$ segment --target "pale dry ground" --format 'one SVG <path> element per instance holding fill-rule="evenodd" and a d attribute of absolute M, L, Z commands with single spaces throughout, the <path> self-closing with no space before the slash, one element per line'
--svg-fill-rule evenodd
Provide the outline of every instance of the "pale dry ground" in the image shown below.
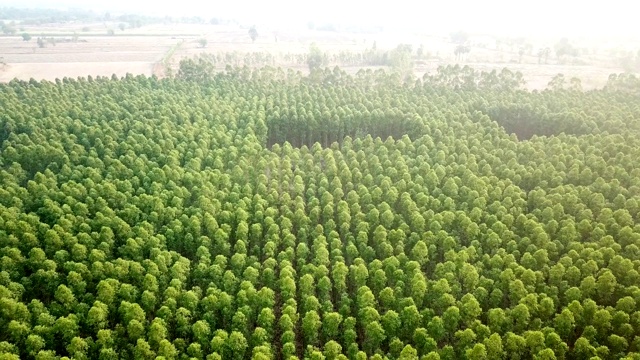
<path fill-rule="evenodd" d="M 0 56 L 8 64 L 0 69 L 0 83 L 16 78 L 26 80 L 30 78 L 52 80 L 63 77 L 124 75 L 129 74 L 162 75 L 163 59 L 174 49 L 169 63 L 176 68 L 180 59 L 204 53 L 243 53 L 259 52 L 272 54 L 276 60 L 276 65 L 306 72 L 306 65 L 289 60 L 291 54 L 304 54 L 308 52 L 310 44 L 315 42 L 323 51 L 334 54 L 346 51 L 360 54 L 374 45 L 381 50 L 392 49 L 400 43 L 411 44 L 416 50 L 421 44 L 424 50 L 424 59 L 415 64 L 415 75 L 420 77 L 425 73 L 434 73 L 440 65 L 459 63 L 484 71 L 499 70 L 505 67 L 522 73 L 530 89 L 543 89 L 556 74 L 561 73 L 568 79 L 572 77 L 580 78 L 585 89 L 602 87 L 610 74 L 623 72 L 609 56 L 612 44 L 607 51 L 602 43 L 595 44 L 592 53 L 580 57 L 581 65 L 560 65 L 552 55 L 548 64 L 540 64 L 536 54 L 538 46 L 553 46 L 552 40 L 532 41 L 534 49 L 520 58 L 516 47 L 496 43 L 489 37 L 474 38 L 470 53 L 464 59 L 456 59 L 453 52 L 456 45 L 449 42 L 448 35 L 435 35 L 396 33 L 347 33 L 315 31 L 304 29 L 278 29 L 258 28 L 259 37 L 253 44 L 248 35 L 248 29 L 233 25 L 158 24 L 120 31 L 118 22 L 50 24 L 24 29 L 34 37 L 30 42 L 23 42 L 20 36 L 0 37 Z M 60 42 L 40 49 L 36 43 L 36 36 L 54 36 L 70 40 L 74 33 L 78 36 L 79 42 Z M 362 67 L 331 63 L 330 66 L 340 65 L 349 73 L 356 73 Z M 201 48 L 198 43 L 199 38 L 207 38 L 207 48 Z M 116 36 L 106 36 L 109 29 L 114 30 Z"/>
<path fill-rule="evenodd" d="M 15 78 L 26 80 L 33 78 L 37 80 L 55 80 L 56 78 L 85 76 L 110 76 L 114 74 L 123 77 L 126 73 L 151 75 L 152 65 L 161 59 L 166 51 L 176 42 L 168 36 L 131 37 L 109 36 L 80 36 L 79 42 L 57 42 L 55 46 L 48 43 L 44 49 L 37 46 L 35 38 L 28 42 L 24 42 L 18 37 L 0 37 L 0 53 L 7 65 L 0 73 L 0 81 L 5 82 Z"/>

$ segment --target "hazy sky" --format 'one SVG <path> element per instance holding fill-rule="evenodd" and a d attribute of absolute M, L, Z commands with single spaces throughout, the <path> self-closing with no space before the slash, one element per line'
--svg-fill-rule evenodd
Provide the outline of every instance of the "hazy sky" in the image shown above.
<path fill-rule="evenodd" d="M 323 0 L 319 1 L 297 0 L 216 0 L 142 1 L 120 0 L 64 0 L 60 1 L 32 0 L 28 6 L 65 7 L 72 6 L 93 9 L 97 11 L 128 12 L 143 12 L 155 15 L 198 15 L 205 18 L 216 17 L 236 18 L 248 23 L 265 24 L 306 24 L 309 20 L 317 23 L 332 22 L 344 24 L 383 24 L 389 28 L 405 27 L 409 26 L 430 31 L 437 29 L 448 31 L 459 29 L 512 35 L 533 34 L 558 36 L 629 35 L 640 36 L 640 31 L 636 26 L 638 15 L 637 6 L 631 0 L 587 1 L 545 0 L 526 1 L 510 0 L 445 0 L 441 1 L 399 0 L 389 1 L 353 0 Z M 24 6 L 22 1 L 8 0 L 5 6 Z"/>

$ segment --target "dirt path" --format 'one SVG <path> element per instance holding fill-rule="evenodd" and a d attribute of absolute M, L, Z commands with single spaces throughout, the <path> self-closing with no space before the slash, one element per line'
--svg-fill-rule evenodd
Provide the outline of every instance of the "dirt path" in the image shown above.
<path fill-rule="evenodd" d="M 175 53 L 182 47 L 186 40 L 179 40 L 175 45 L 170 48 L 160 61 L 153 63 L 152 74 L 159 78 L 170 76 L 172 69 L 178 67 L 171 63 Z"/>

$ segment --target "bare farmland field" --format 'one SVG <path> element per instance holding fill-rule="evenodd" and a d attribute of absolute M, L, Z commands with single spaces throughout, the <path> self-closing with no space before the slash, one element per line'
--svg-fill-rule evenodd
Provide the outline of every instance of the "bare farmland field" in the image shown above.
<path fill-rule="evenodd" d="M 461 58 L 454 55 L 456 45 L 446 36 L 400 33 L 378 33 L 319 31 L 304 29 L 258 29 L 259 35 L 255 42 L 251 41 L 247 28 L 232 25 L 159 24 L 120 30 L 117 23 L 73 23 L 69 24 L 49 24 L 24 28 L 33 38 L 25 42 L 19 34 L 0 37 L 0 56 L 6 65 L 0 66 L 0 83 L 16 78 L 26 80 L 30 78 L 52 80 L 63 77 L 124 75 L 128 73 L 163 76 L 167 67 L 176 69 L 181 59 L 201 54 L 212 54 L 227 60 L 216 64 L 221 69 L 227 64 L 244 65 L 242 58 L 251 53 L 269 54 L 268 65 L 279 66 L 305 71 L 304 54 L 308 53 L 310 44 L 316 43 L 320 49 L 330 55 L 329 66 L 339 65 L 352 74 L 364 67 L 339 62 L 337 54 L 348 52 L 358 54 L 374 47 L 381 50 L 389 50 L 401 43 L 410 44 L 414 50 L 422 47 L 423 55 L 414 65 L 415 76 L 436 72 L 437 66 L 458 63 L 470 66 L 478 70 L 489 71 L 506 67 L 522 73 L 531 89 L 543 89 L 556 74 L 561 73 L 568 79 L 572 77 L 580 78 L 585 89 L 604 86 L 609 74 L 623 71 L 609 51 L 592 49 L 578 59 L 566 59 L 562 61 L 553 57 L 543 62 L 534 49 L 545 45 L 535 43 L 526 51 L 520 51 L 512 44 L 501 44 L 489 38 L 478 38 L 473 41 L 468 54 Z M 55 40 L 55 44 L 45 41 L 43 48 L 37 44 L 37 37 Z M 202 46 L 200 39 L 206 39 L 206 46 Z"/>
<path fill-rule="evenodd" d="M 27 80 L 31 78 L 51 80 L 64 77 L 74 77 L 92 75 L 110 76 L 114 74 L 122 76 L 129 72 L 135 74 L 141 73 L 150 75 L 152 66 L 177 41 L 168 36 L 133 36 L 79 35 L 77 41 L 73 41 L 71 36 L 55 36 L 56 44 L 48 43 L 42 48 L 37 45 L 35 37 L 29 42 L 24 41 L 19 37 L 0 37 L 0 53 L 6 64 L 5 68 L 0 72 L 0 81 L 6 82 L 14 78 Z"/>

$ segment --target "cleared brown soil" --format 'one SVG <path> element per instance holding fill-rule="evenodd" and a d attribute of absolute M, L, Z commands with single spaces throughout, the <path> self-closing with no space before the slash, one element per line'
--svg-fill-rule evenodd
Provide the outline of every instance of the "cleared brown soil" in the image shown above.
<path fill-rule="evenodd" d="M 120 31 L 116 24 L 95 23 L 91 24 L 79 24 L 48 25 L 26 29 L 34 38 L 27 43 L 20 36 L 0 37 L 0 56 L 7 65 L 0 68 L 0 83 L 16 78 L 26 80 L 30 78 L 52 80 L 65 77 L 126 75 L 127 73 L 163 76 L 166 59 L 175 69 L 180 59 L 204 53 L 233 53 L 240 57 L 245 53 L 258 52 L 272 54 L 274 59 L 272 65 L 288 67 L 305 72 L 306 67 L 298 61 L 292 60 L 292 56 L 307 53 L 311 43 L 315 42 L 322 50 L 332 54 L 343 52 L 360 53 L 376 44 L 378 50 L 390 49 L 401 43 L 412 43 L 414 50 L 423 45 L 425 58 L 414 66 L 416 76 L 435 72 L 438 66 L 456 63 L 466 64 L 478 70 L 499 70 L 505 67 L 522 72 L 528 86 L 533 89 L 544 88 L 555 74 L 562 73 L 566 78 L 579 77 L 585 89 L 600 87 L 605 84 L 609 74 L 623 72 L 613 61 L 605 56 L 585 56 L 580 58 L 582 65 L 561 65 L 552 60 L 549 64 L 538 64 L 539 58 L 531 52 L 520 57 L 513 48 L 482 44 L 473 46 L 465 59 L 456 59 L 452 52 L 455 47 L 446 36 L 387 33 L 345 33 L 304 30 L 259 29 L 259 36 L 255 43 L 251 42 L 247 29 L 235 26 L 193 25 L 180 24 L 156 25 Z M 36 38 L 40 36 L 53 36 L 58 40 L 55 45 L 49 44 L 43 48 L 37 47 Z M 329 65 L 338 65 L 353 74 L 361 68 L 333 62 Z M 207 38 L 207 46 L 202 49 L 198 43 L 199 38 Z M 107 36 L 107 29 L 114 29 L 115 36 Z M 74 32 L 77 36 L 77 42 L 71 42 Z"/>

